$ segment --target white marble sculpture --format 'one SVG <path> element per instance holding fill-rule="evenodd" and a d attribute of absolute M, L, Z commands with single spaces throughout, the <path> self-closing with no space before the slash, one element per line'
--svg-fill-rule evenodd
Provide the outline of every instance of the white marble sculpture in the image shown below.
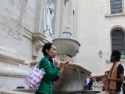
<path fill-rule="evenodd" d="M 53 34 L 52 31 L 52 21 L 54 17 L 54 4 L 51 3 L 51 0 L 46 0 L 46 3 L 44 13 L 44 31 L 45 31 L 51 35 Z"/>

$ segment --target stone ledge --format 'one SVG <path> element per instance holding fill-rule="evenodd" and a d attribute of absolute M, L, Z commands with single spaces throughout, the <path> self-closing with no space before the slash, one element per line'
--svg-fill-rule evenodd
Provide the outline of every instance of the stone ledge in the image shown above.
<path fill-rule="evenodd" d="M 45 43 L 49 42 L 47 41 L 45 36 L 43 34 L 39 33 L 32 33 L 33 42 L 34 41 L 39 40 L 44 42 Z"/>
<path fill-rule="evenodd" d="M 25 78 L 28 74 L 30 72 L 18 69 L 16 69 L 9 67 L 11 68 L 7 67 L 2 68 L 4 67 L 0 67 L 0 74 L 1 76 L 10 77 L 23 78 Z"/>
<path fill-rule="evenodd" d="M 28 93 L 22 92 L 14 91 L 10 89 L 8 89 L 0 88 L 0 94 L 35 94 L 33 93 Z"/>
<path fill-rule="evenodd" d="M 102 91 L 90 90 L 81 90 L 83 91 L 79 91 L 69 92 L 60 92 L 58 91 L 52 93 L 54 94 L 96 94 L 101 92 Z"/>
<path fill-rule="evenodd" d="M 105 15 L 105 19 L 106 18 L 118 17 L 122 16 L 125 17 L 125 14 L 123 13 L 119 13 L 115 14 L 109 14 Z"/>
<path fill-rule="evenodd" d="M 29 89 L 14 89 L 14 91 L 23 92 L 29 93 L 33 93 L 34 94 L 35 92 L 35 90 L 31 88 Z"/>

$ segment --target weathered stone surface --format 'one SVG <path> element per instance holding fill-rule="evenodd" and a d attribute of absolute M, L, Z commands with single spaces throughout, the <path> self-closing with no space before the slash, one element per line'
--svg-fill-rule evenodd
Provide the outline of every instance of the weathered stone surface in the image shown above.
<path fill-rule="evenodd" d="M 63 92 L 69 92 L 82 91 L 83 89 L 83 84 L 88 74 L 91 74 L 91 72 L 80 66 L 75 64 L 70 64 L 63 72 L 61 76 L 60 75 L 60 79 L 56 82 L 54 87 L 54 91 Z"/>

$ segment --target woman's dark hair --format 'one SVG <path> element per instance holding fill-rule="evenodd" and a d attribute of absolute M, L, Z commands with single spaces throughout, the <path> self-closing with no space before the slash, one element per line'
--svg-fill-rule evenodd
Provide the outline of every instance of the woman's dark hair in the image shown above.
<path fill-rule="evenodd" d="M 115 56 L 114 57 L 116 61 L 120 61 L 121 56 L 121 52 L 117 50 L 113 50 L 111 56 Z"/>
<path fill-rule="evenodd" d="M 54 44 L 51 43 L 45 43 L 42 49 L 43 55 L 45 55 L 43 56 L 48 55 L 46 51 L 47 50 L 45 49 L 50 50 L 52 45 Z"/>

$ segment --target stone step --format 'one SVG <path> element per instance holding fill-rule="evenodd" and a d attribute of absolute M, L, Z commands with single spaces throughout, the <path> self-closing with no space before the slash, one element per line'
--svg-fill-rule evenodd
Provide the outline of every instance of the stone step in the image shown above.
<path fill-rule="evenodd" d="M 28 93 L 24 92 L 16 91 L 10 89 L 0 88 L 0 94 L 35 94 L 33 93 Z"/>

